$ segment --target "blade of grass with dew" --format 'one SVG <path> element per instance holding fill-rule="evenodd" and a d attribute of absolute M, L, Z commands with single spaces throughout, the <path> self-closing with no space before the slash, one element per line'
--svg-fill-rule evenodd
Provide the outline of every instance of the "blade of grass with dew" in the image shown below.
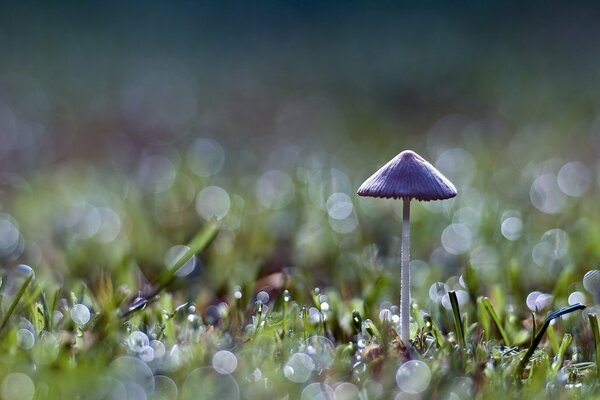
<path fill-rule="evenodd" d="M 595 352 L 596 366 L 596 379 L 600 381 L 600 333 L 596 314 L 590 313 L 588 317 L 591 327 L 594 341 Z"/>
<path fill-rule="evenodd" d="M 145 308 L 148 302 L 155 297 L 167 286 L 172 282 L 178 270 L 196 254 L 205 249 L 217 235 L 219 229 L 219 225 L 216 221 L 211 221 L 201 230 L 200 230 L 188 244 L 189 249 L 184 253 L 180 257 L 171 268 L 165 271 L 158 280 L 156 287 L 152 292 L 136 300 L 135 303 L 131 304 L 127 310 L 119 314 L 121 317 L 125 317 L 141 309 Z"/>
<path fill-rule="evenodd" d="M 536 317 L 534 312 L 530 312 L 531 317 L 532 321 L 532 330 L 531 335 L 530 346 L 532 346 L 537 330 L 537 326 Z"/>
<path fill-rule="evenodd" d="M 484 297 L 480 299 L 483 307 L 493 321 L 501 336 L 505 346 L 510 346 L 510 342 L 497 314 L 490 301 L 488 297 Z"/>
<path fill-rule="evenodd" d="M 219 224 L 213 221 L 207 224 L 202 230 L 200 230 L 188 244 L 189 249 L 175 262 L 173 266 L 166 271 L 159 280 L 157 291 L 161 290 L 172 281 L 179 269 L 184 265 L 196 254 L 202 251 L 215 237 L 219 229 Z"/>
<path fill-rule="evenodd" d="M 554 328 L 553 324 L 550 324 L 547 330 L 547 335 L 550 346 L 554 354 L 557 354 L 559 350 L 560 346 L 555 328 Z"/>
<path fill-rule="evenodd" d="M 41 304 L 43 309 L 44 325 L 45 329 L 50 330 L 51 328 L 51 324 L 52 318 L 50 314 L 50 309 L 47 301 L 45 292 L 42 292 L 40 298 Z"/>
<path fill-rule="evenodd" d="M 572 334 L 566 333 L 563 337 L 555 360 L 552 365 L 552 369 L 556 372 L 561 368 L 565 358 L 565 355 L 572 341 Z"/>
<path fill-rule="evenodd" d="M 549 313 L 546 318 L 542 326 L 539 331 L 536 335 L 531 345 L 528 349 L 518 366 L 515 373 L 515 377 L 519 383 L 521 378 L 525 367 L 531 358 L 534 352 L 541 341 L 552 320 L 553 320 L 566 314 L 579 310 L 585 309 L 587 307 L 581 303 L 577 303 L 560 309 Z"/>
<path fill-rule="evenodd" d="M 32 280 L 34 276 L 33 274 L 29 274 L 21 286 L 19 290 L 15 296 L 7 312 L 4 316 L 2 321 L 0 324 L 0 331 L 2 331 L 8 322 L 11 316 L 15 310 L 19 302 L 25 293 L 26 290 Z"/>
<path fill-rule="evenodd" d="M 461 347 L 464 348 L 466 347 L 466 344 L 464 328 L 460 314 L 459 305 L 455 290 L 448 291 L 448 293 L 452 309 L 454 322 L 456 327 L 457 333 Z"/>
<path fill-rule="evenodd" d="M 491 334 L 491 324 L 489 315 L 486 310 L 482 302 L 482 297 L 478 297 L 476 301 L 477 309 L 477 319 L 483 330 L 484 338 L 485 336 L 486 341 L 489 341 Z"/>

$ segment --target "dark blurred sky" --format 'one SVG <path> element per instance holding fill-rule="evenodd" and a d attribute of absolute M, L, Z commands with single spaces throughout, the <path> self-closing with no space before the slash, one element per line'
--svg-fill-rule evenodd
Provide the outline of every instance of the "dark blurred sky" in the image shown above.
<path fill-rule="evenodd" d="M 205 129 L 216 135 L 233 138 L 278 135 L 277 124 L 286 105 L 301 103 L 305 114 L 330 110 L 312 125 L 328 124 L 340 112 L 342 121 L 356 110 L 369 110 L 394 128 L 423 132 L 444 115 L 455 112 L 469 114 L 473 117 L 499 116 L 517 124 L 562 112 L 588 123 L 597 114 L 600 82 L 598 7 L 595 2 L 541 2 L 495 1 L 451 2 L 267 1 L 228 2 L 75 1 L 69 2 L 16 2 L 0 5 L 0 99 L 17 119 L 43 125 L 44 137 L 58 138 L 85 153 L 86 143 L 106 145 L 100 138 L 121 134 L 179 135 Z M 65 151 L 60 149 L 51 159 L 64 157 Z"/>

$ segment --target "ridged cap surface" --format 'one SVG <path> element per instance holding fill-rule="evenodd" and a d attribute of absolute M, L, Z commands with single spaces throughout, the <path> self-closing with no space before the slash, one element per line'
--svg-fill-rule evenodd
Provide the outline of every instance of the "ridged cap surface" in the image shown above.
<path fill-rule="evenodd" d="M 412 150 L 407 150 L 400 153 L 371 176 L 358 189 L 357 194 L 361 196 L 384 198 L 412 198 L 425 201 L 446 199 L 455 197 L 457 193 L 456 189 L 450 181 L 428 162 Z"/>

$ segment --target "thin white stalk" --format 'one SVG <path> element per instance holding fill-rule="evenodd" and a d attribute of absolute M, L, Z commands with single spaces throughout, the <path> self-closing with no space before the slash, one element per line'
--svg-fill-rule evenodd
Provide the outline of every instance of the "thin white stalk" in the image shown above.
<path fill-rule="evenodd" d="M 409 268 L 410 256 L 410 198 L 403 198 L 403 212 L 402 235 L 401 262 L 401 294 L 400 315 L 401 319 L 400 334 L 400 338 L 405 345 L 409 345 L 410 327 L 410 272 Z"/>

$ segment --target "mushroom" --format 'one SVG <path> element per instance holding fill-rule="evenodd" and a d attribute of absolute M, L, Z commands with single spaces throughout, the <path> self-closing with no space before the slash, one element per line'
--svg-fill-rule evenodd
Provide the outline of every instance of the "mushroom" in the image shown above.
<path fill-rule="evenodd" d="M 408 344 L 409 334 L 410 274 L 409 270 L 410 250 L 410 227 L 409 223 L 410 205 L 410 200 L 414 199 L 422 201 L 441 200 L 455 197 L 457 193 L 456 189 L 452 183 L 427 161 L 411 150 L 406 150 L 399 154 L 381 168 L 364 182 L 357 191 L 358 195 L 371 197 L 384 198 L 403 199 L 403 213 L 401 259 L 400 337 L 403 343 Z"/>

